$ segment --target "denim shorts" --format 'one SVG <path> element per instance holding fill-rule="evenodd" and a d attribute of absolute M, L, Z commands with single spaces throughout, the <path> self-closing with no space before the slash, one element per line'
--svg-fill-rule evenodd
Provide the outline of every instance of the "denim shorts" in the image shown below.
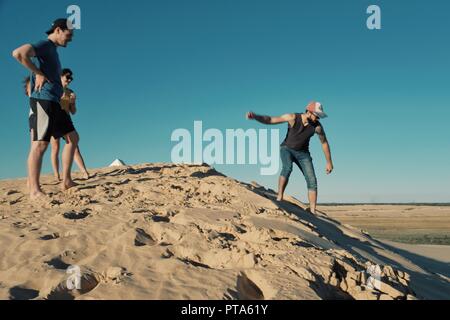
<path fill-rule="evenodd" d="M 290 148 L 286 146 L 280 146 L 280 154 L 282 165 L 281 175 L 288 180 L 292 172 L 293 167 L 293 163 L 297 163 L 296 164 L 302 172 L 306 180 L 308 191 L 317 191 L 317 181 L 312 160 L 310 153 L 307 151 L 297 151 Z"/>

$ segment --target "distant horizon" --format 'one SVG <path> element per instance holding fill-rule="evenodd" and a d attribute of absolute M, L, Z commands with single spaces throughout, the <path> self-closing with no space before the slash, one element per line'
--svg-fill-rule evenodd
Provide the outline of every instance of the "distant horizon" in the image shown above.
<path fill-rule="evenodd" d="M 330 205 L 328 206 L 337 205 L 417 205 L 448 206 L 450 205 L 450 201 L 446 202 L 438 201 L 418 201 L 416 202 L 412 201 L 408 201 L 386 202 L 381 200 L 372 202 L 364 201 L 359 202 L 357 201 L 346 201 L 340 202 L 332 201 L 318 202 L 317 205 Z M 220 173 L 224 174 L 226 176 L 237 180 L 243 183 L 251 183 L 253 180 L 241 180 L 238 178 L 231 175 L 225 173 L 219 170 L 213 165 L 202 163 L 209 166 Z M 146 162 L 134 164 L 129 164 L 125 161 L 125 166 L 138 166 L 148 164 L 150 165 L 159 163 L 164 164 L 174 164 L 170 162 L 155 161 L 157 162 Z M 27 179 L 26 175 L 25 176 L 17 177 L 0 178 L 0 182 L 2 181 L 17 180 Z M 99 170 L 109 168 L 114 168 L 114 166 L 107 166 L 95 168 L 87 168 L 90 170 Z M 275 190 L 275 186 L 260 185 L 267 189 Z M 304 200 L 299 199 L 294 195 L 289 192 L 285 195 L 294 197 L 300 201 L 304 202 Z M 47 172 L 43 171 L 41 175 L 52 175 L 52 172 Z M 372 197 L 383 198 L 383 195 L 369 195 Z M 193 163 L 187 163 L 184 165 L 200 165 Z M 111 163 L 117 159 L 124 161 L 120 158 L 115 158 Z M 78 170 L 73 171 L 78 173 Z"/>

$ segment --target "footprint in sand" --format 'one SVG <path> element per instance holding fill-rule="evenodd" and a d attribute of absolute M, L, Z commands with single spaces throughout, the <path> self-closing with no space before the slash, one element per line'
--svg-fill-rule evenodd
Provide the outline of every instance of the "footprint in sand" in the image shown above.
<path fill-rule="evenodd" d="M 9 205 L 14 205 L 20 202 L 21 202 L 24 197 L 25 196 L 21 196 L 16 199 L 9 201 Z"/>
<path fill-rule="evenodd" d="M 59 257 L 57 257 L 45 262 L 46 264 L 55 268 L 55 269 L 62 270 L 66 270 L 71 266 L 60 259 L 62 258 Z"/>
<path fill-rule="evenodd" d="M 38 297 L 39 295 L 39 291 L 21 286 L 16 286 L 9 289 L 9 299 L 14 300 L 31 300 Z"/>
<path fill-rule="evenodd" d="M 7 196 L 19 193 L 21 193 L 17 190 L 11 189 L 13 190 L 8 190 L 5 194 L 5 196 Z"/>
<path fill-rule="evenodd" d="M 245 273 L 242 273 L 238 276 L 237 281 L 237 293 L 240 300 L 264 300 L 264 295 L 262 291 L 253 281 L 249 279 Z"/>
<path fill-rule="evenodd" d="M 299 241 L 295 241 L 291 242 L 291 245 L 300 247 L 305 248 L 311 248 L 315 247 L 314 245 L 307 242 L 306 241 L 298 240 Z"/>
<path fill-rule="evenodd" d="M 136 235 L 134 244 L 136 245 L 134 246 L 143 246 L 147 245 L 152 246 L 156 244 L 156 242 L 150 235 L 146 233 L 143 229 L 137 228 L 136 231 Z"/>
<path fill-rule="evenodd" d="M 64 218 L 71 220 L 78 220 L 83 219 L 90 215 L 89 210 L 90 209 L 86 209 L 79 212 L 73 211 L 66 212 L 63 214 Z"/>
<path fill-rule="evenodd" d="M 117 183 L 114 184 L 118 186 L 121 185 L 128 184 L 131 180 L 127 178 L 125 179 L 124 179 L 120 181 Z"/>
<path fill-rule="evenodd" d="M 149 178 L 140 178 L 135 181 L 139 182 L 143 182 L 153 180 L 155 179 Z"/>
<path fill-rule="evenodd" d="M 168 223 L 170 222 L 170 219 L 169 218 L 164 216 L 159 216 L 155 215 L 150 218 L 155 222 L 159 222 Z"/>
<path fill-rule="evenodd" d="M 151 211 L 149 209 L 141 208 L 137 208 L 133 210 L 132 213 L 150 213 Z"/>
<path fill-rule="evenodd" d="M 59 233 L 55 233 L 51 234 L 45 235 L 39 238 L 41 240 L 45 240 L 45 241 L 57 239 L 60 237 Z"/>
<path fill-rule="evenodd" d="M 81 275 L 79 283 L 79 289 L 74 288 L 72 289 L 68 288 L 68 281 L 66 280 L 61 282 L 58 286 L 54 288 L 46 298 L 48 300 L 73 300 L 79 296 L 90 292 L 96 288 L 100 283 L 100 279 L 96 274 L 92 273 L 85 273 Z"/>
<path fill-rule="evenodd" d="M 92 184 L 88 185 L 80 185 L 76 187 L 76 189 L 81 191 L 82 190 L 96 189 L 96 188 L 100 186 L 96 184 Z"/>
<path fill-rule="evenodd" d="M 208 269 L 213 269 L 210 266 L 196 261 L 188 258 L 176 258 L 186 264 L 191 265 L 197 267 Z"/>
<path fill-rule="evenodd" d="M 32 223 L 28 223 L 20 221 L 18 222 L 12 223 L 12 226 L 18 229 L 24 229 L 32 225 L 30 224 Z"/>
<path fill-rule="evenodd" d="M 64 202 L 57 200 L 54 199 L 50 201 L 50 205 L 54 206 L 58 206 L 62 204 Z"/>

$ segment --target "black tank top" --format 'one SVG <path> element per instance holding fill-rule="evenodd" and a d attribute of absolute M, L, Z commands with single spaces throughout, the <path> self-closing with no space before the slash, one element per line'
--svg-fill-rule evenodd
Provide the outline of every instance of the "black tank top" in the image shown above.
<path fill-rule="evenodd" d="M 288 122 L 288 129 L 286 137 L 281 146 L 286 146 L 297 151 L 305 151 L 309 152 L 309 143 L 310 139 L 315 133 L 315 128 L 321 124 L 318 122 L 314 123 L 308 119 L 309 123 L 306 127 L 303 123 L 300 113 L 295 113 L 295 122 L 292 128 Z"/>

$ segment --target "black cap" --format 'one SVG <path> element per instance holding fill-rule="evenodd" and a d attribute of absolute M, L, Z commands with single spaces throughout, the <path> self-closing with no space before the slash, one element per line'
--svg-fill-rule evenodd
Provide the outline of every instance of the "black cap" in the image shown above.
<path fill-rule="evenodd" d="M 59 27 L 60 28 L 63 30 L 68 30 L 69 28 L 70 21 L 68 19 L 64 18 L 61 18 L 57 19 L 53 22 L 51 28 L 45 33 L 49 35 L 53 33 L 55 29 Z"/>

